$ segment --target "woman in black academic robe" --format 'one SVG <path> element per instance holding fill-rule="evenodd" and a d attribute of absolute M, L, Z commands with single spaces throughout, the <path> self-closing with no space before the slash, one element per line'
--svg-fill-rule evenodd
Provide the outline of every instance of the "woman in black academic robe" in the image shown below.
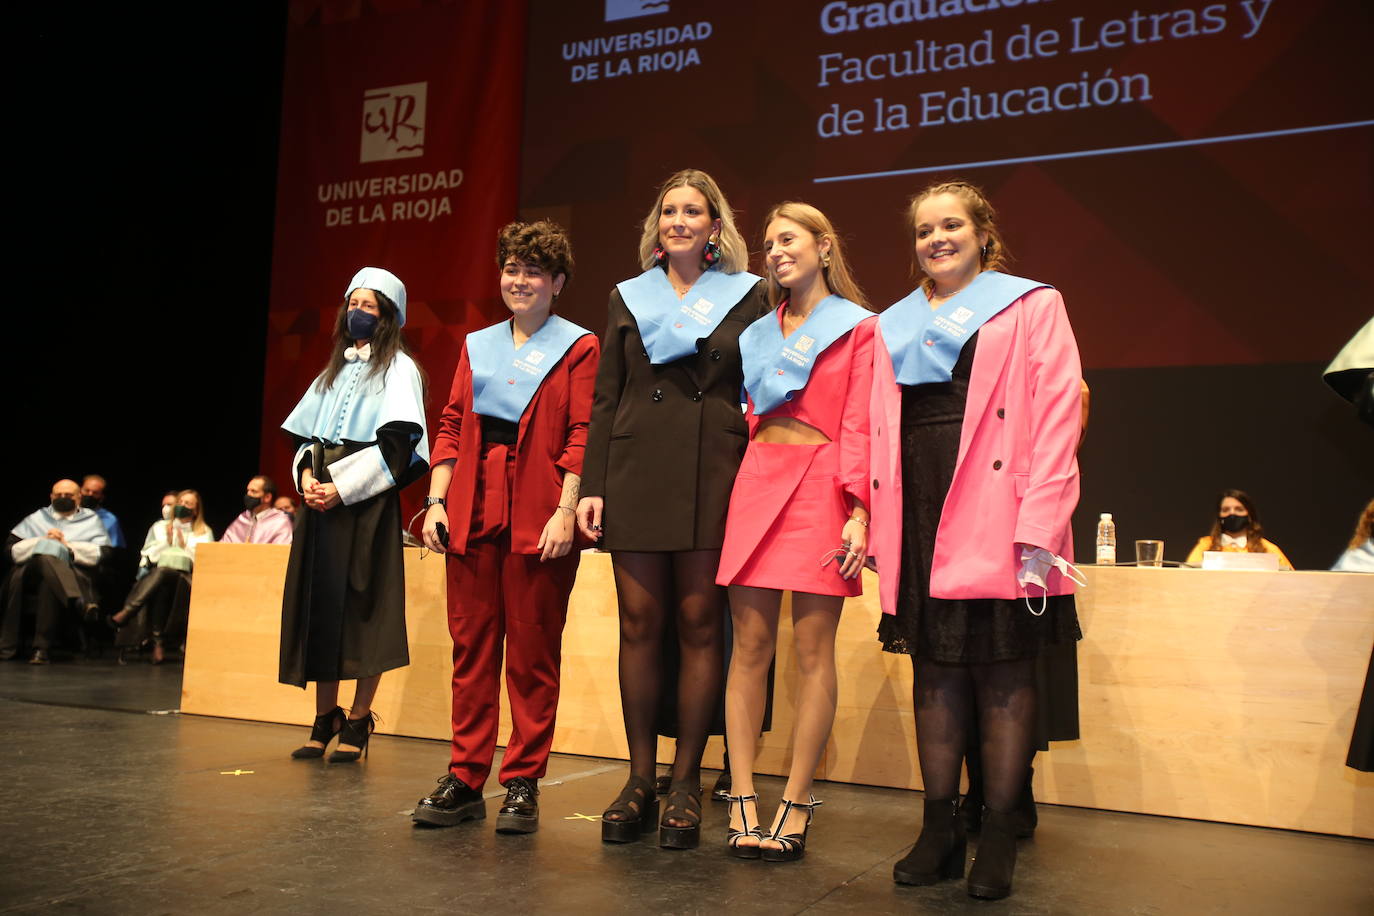
<path fill-rule="evenodd" d="M 340 743 L 330 762 L 358 760 L 373 728 L 371 705 L 383 672 L 408 665 L 399 491 L 427 472 L 428 450 L 424 418 L 424 380 L 420 368 L 409 356 L 400 330 L 405 318 L 405 289 L 401 281 L 385 270 L 364 267 L 351 281 L 334 327 L 334 352 L 327 366 L 283 425 L 300 446 L 293 466 L 305 506 L 297 516 L 284 590 L 279 681 L 298 686 L 315 681 L 317 714 L 308 743 L 292 753 L 296 758 L 319 758 L 336 734 Z M 347 716 L 338 704 L 339 680 L 357 680 L 353 703 Z"/>

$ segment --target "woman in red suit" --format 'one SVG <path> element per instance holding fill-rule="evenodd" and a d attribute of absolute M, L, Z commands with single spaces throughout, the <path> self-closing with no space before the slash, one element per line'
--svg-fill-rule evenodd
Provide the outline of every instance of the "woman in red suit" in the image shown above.
<path fill-rule="evenodd" d="M 497 736 L 503 637 L 507 687 L 513 720 L 499 778 L 508 791 L 495 825 L 499 832 L 528 833 L 538 828 L 537 781 L 546 771 L 559 693 L 561 634 L 580 556 L 574 545 L 574 519 L 599 351 L 597 336 L 551 312 L 573 269 L 573 256 L 567 234 L 556 223 L 508 224 L 499 235 L 500 292 L 512 318 L 467 336 L 454 378 L 451 396 L 438 424 L 423 537 L 429 549 L 447 553 L 449 627 L 454 645 L 452 758 L 438 788 L 416 805 L 414 820 L 443 827 L 486 816 L 482 788 L 490 772 Z"/>
<path fill-rule="evenodd" d="M 829 219 L 810 204 L 787 202 L 774 207 L 767 217 L 764 246 L 771 311 L 750 325 L 740 337 L 750 439 L 731 497 L 717 583 L 729 586 L 734 638 L 725 699 L 733 784 L 727 842 L 733 855 L 778 862 L 801 858 L 816 799 L 810 796 L 813 777 L 834 720 L 836 698 L 835 635 L 845 597 L 858 596 L 867 538 L 868 413 L 876 316 L 865 308 Z M 800 677 L 789 779 L 769 833 L 759 825 L 753 782 L 754 745 L 764 716 L 767 676 L 775 651 L 783 590 L 791 591 L 794 642 Z"/>

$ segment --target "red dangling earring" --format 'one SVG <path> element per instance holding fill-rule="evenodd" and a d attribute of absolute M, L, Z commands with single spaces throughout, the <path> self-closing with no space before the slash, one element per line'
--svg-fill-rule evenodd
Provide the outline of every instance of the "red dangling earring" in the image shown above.
<path fill-rule="evenodd" d="M 654 249 L 652 257 L 655 266 L 662 266 L 668 261 L 668 255 L 661 245 Z"/>

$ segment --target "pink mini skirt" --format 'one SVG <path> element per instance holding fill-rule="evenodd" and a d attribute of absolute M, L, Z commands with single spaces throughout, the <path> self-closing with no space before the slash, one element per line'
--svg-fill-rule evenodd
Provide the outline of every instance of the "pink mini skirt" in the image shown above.
<path fill-rule="evenodd" d="M 862 593 L 861 578 L 845 579 L 840 575 L 842 531 L 850 512 L 838 477 L 838 448 L 834 442 L 807 445 L 749 442 L 731 495 L 717 584 L 736 585 L 854 598 Z"/>

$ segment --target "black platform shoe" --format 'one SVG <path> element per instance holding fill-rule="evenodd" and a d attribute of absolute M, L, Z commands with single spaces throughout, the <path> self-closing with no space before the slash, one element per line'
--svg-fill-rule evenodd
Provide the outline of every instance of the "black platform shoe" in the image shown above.
<path fill-rule="evenodd" d="M 641 835 L 654 829 L 657 821 L 659 804 L 651 781 L 632 774 L 616 800 L 604 812 L 602 822 L 602 842 L 621 843 L 635 842 Z"/>
<path fill-rule="evenodd" d="M 472 819 L 486 819 L 485 801 L 480 791 L 471 787 L 450 772 L 438 779 L 438 787 L 428 796 L 419 801 L 411 815 L 416 823 L 437 826 L 453 826 Z"/>
<path fill-rule="evenodd" d="M 783 798 L 782 807 L 777 816 L 774 829 L 767 839 L 780 844 L 781 848 L 761 847 L 761 860 L 769 862 L 786 862 L 800 860 L 804 855 L 810 824 L 814 816 L 814 809 L 823 804 L 812 796 L 809 803 L 794 802 Z M 806 821 L 801 833 L 781 834 L 793 808 L 806 810 Z"/>
<path fill-rule="evenodd" d="M 964 873 L 967 841 L 963 823 L 957 813 L 958 799 L 934 800 L 927 798 L 924 802 L 922 830 L 912 850 L 893 867 L 893 878 L 896 883 L 920 886 L 935 884 L 942 880 L 960 878 Z"/>
<path fill-rule="evenodd" d="M 339 745 L 348 744 L 359 749 L 355 751 L 345 751 L 337 748 L 328 758 L 328 763 L 343 763 L 354 762 L 367 755 L 369 739 L 375 728 L 376 715 L 370 712 L 360 719 L 346 718 L 339 734 Z"/>
<path fill-rule="evenodd" d="M 686 782 L 674 783 L 669 791 L 659 828 L 659 847 L 669 849 L 694 849 L 699 846 L 702 809 L 702 787 L 699 780 L 694 783 Z M 689 822 L 685 825 L 674 825 L 667 823 L 671 819 Z"/>
<path fill-rule="evenodd" d="M 318 741 L 323 746 L 315 747 L 307 744 L 294 750 L 291 755 L 293 759 L 316 759 L 323 756 L 326 748 L 332 739 L 340 733 L 345 717 L 342 707 L 336 706 L 331 710 L 314 718 L 309 741 Z M 121 650 L 119 664 L 127 664 L 123 650 Z"/>
<path fill-rule="evenodd" d="M 496 832 L 506 834 L 523 834 L 537 831 L 539 819 L 537 779 L 517 777 L 506 783 L 507 795 L 499 810 L 496 825 Z"/>
<path fill-rule="evenodd" d="M 1000 899 L 1010 895 L 1016 858 L 1016 843 L 1018 826 L 1021 822 L 1016 813 L 1003 813 L 985 807 L 982 833 L 968 877 L 968 894 L 973 897 L 988 899 Z"/>

